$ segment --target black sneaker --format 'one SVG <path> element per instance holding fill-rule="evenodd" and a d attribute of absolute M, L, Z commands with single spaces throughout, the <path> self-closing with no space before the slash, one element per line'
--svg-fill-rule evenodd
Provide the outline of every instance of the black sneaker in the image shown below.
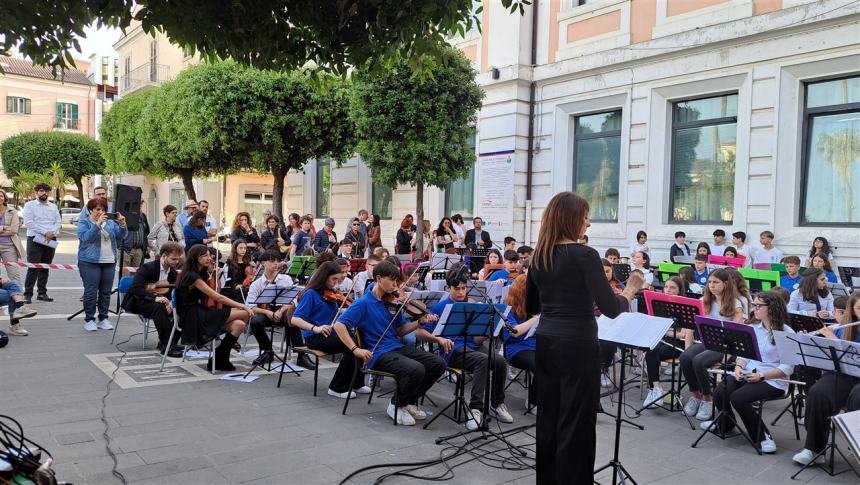
<path fill-rule="evenodd" d="M 253 362 L 253 366 L 261 367 L 271 363 L 274 359 L 274 354 L 272 350 L 266 350 L 256 358 Z"/>
<path fill-rule="evenodd" d="M 316 367 L 307 354 L 303 353 L 297 357 L 296 364 L 299 366 L 304 368 L 308 370 L 315 370 Z"/>
<path fill-rule="evenodd" d="M 30 305 L 32 304 L 32 295 L 25 295 L 27 294 L 23 295 L 25 304 Z"/>
<path fill-rule="evenodd" d="M 46 294 L 43 295 L 38 295 L 36 299 L 42 301 L 48 302 L 52 302 L 55 300 Z"/>

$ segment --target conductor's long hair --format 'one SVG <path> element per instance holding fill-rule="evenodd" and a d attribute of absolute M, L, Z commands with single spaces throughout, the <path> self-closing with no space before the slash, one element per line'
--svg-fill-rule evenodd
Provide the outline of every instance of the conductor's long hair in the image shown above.
<path fill-rule="evenodd" d="M 536 269 L 544 271 L 551 270 L 554 248 L 560 241 L 578 241 L 584 233 L 586 220 L 589 210 L 589 203 L 583 198 L 572 191 L 564 191 L 557 194 L 551 199 L 543 213 L 541 224 L 540 234 L 533 255 L 533 264 Z"/>

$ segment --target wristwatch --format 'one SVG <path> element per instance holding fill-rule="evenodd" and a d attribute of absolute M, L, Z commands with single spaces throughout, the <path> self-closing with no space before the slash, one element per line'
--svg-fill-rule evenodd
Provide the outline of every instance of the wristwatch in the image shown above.
<path fill-rule="evenodd" d="M 763 373 L 759 373 L 760 377 L 761 382 L 766 380 L 765 374 Z"/>

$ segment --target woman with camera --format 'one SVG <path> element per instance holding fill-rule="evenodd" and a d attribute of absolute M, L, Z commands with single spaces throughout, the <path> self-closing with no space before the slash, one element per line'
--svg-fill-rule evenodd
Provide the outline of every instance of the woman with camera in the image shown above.
<path fill-rule="evenodd" d="M 103 199 L 91 199 L 86 206 L 89 212 L 88 216 L 79 220 L 77 231 L 79 240 L 78 265 L 84 288 L 83 298 L 85 318 L 84 330 L 95 331 L 99 329 L 109 330 L 114 328 L 108 318 L 108 311 L 117 258 L 117 241 L 122 241 L 128 233 L 124 216 L 119 213 L 107 214 L 107 201 Z M 98 308 L 98 324 L 94 317 Z"/>

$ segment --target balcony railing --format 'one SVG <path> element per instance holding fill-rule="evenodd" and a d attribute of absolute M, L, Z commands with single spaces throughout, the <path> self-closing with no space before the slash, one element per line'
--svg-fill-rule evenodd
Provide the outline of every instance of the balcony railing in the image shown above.
<path fill-rule="evenodd" d="M 66 118 L 55 118 L 54 129 L 74 130 L 78 130 L 78 119 Z"/>
<path fill-rule="evenodd" d="M 169 70 L 169 66 L 160 64 L 146 63 L 125 74 L 120 76 L 119 83 L 119 91 L 120 97 L 142 88 L 150 86 L 157 86 L 168 80 Z"/>

